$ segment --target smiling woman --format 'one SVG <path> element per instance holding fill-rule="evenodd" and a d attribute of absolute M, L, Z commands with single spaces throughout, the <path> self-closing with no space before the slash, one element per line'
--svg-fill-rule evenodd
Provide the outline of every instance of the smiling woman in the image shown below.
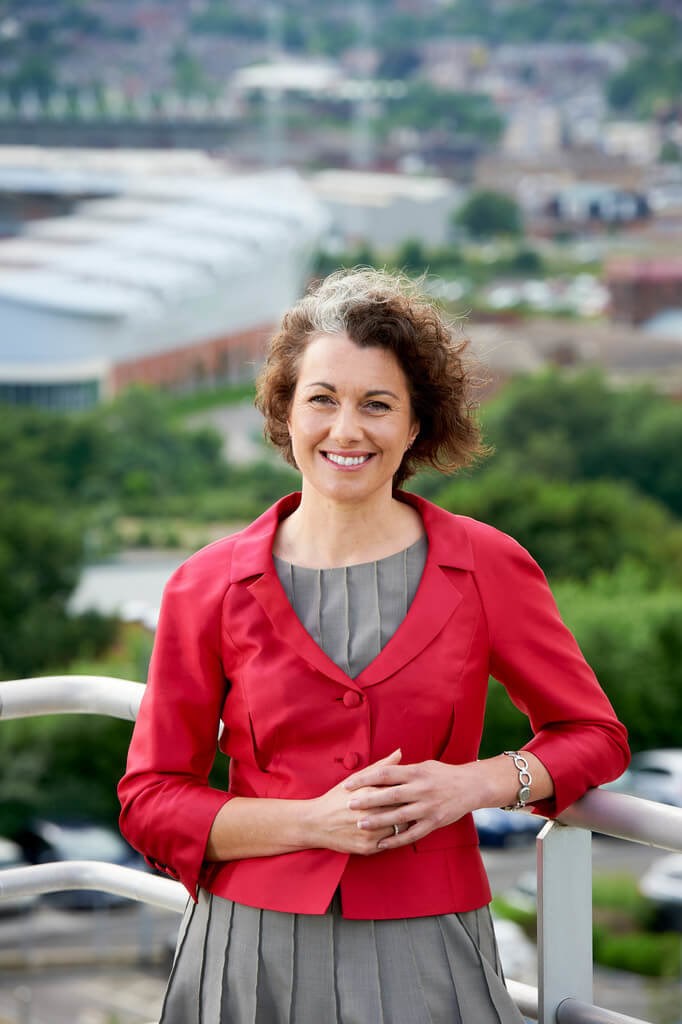
<path fill-rule="evenodd" d="M 378 537 L 366 534 L 367 525 L 375 521 L 385 533 L 380 547 L 398 550 L 415 540 L 423 532 L 418 515 L 391 500 L 393 481 L 403 459 L 418 433 L 419 425 L 413 413 L 405 374 L 392 351 L 377 347 L 360 348 L 345 334 L 322 334 L 310 340 L 301 357 L 299 371 L 287 421 L 293 458 L 303 477 L 301 506 L 281 526 L 275 542 L 275 554 L 301 565 L 321 566 L 339 558 L 363 562 L 366 554 L 376 558 Z M 354 514 L 343 533 L 345 552 L 325 550 L 324 536 L 332 539 L 331 530 L 318 531 L 316 523 L 331 516 L 346 515 L 351 506 Z M 351 541 L 352 524 L 364 522 L 363 530 Z M 376 511 L 389 509 L 389 521 L 376 519 Z M 362 508 L 362 521 L 357 517 Z"/>
<path fill-rule="evenodd" d="M 445 1020 L 467 1024 L 520 1024 L 521 1017 L 506 991 L 488 907 L 490 896 L 472 812 L 480 807 L 530 807 L 554 817 L 591 787 L 619 774 L 628 760 L 625 732 L 560 617 L 540 568 L 515 541 L 480 522 L 446 512 L 399 487 L 421 464 L 452 472 L 482 452 L 463 342 L 411 282 L 387 273 L 362 270 L 332 275 L 286 313 L 258 383 L 257 404 L 265 416 L 267 434 L 302 477 L 301 492 L 283 498 L 246 529 L 195 554 L 172 576 L 164 595 L 148 682 L 120 788 L 122 831 L 153 865 L 184 882 L 190 897 L 162 1015 L 163 1024 L 335 1021 L 339 1024 L 409 1024 Z M 489 673 L 496 676 L 529 718 L 535 735 L 524 749 L 478 759 Z M 220 748 L 231 760 L 226 792 L 208 785 L 219 721 L 223 721 Z"/>

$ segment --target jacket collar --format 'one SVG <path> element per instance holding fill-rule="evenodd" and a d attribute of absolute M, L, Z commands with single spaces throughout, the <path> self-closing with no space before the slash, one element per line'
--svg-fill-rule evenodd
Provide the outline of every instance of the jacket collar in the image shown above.
<path fill-rule="evenodd" d="M 464 517 L 455 516 L 423 498 L 410 492 L 400 491 L 394 496 L 417 509 L 423 521 L 429 547 L 429 559 L 441 566 L 469 570 L 474 570 L 474 557 Z M 274 537 L 280 522 L 298 507 L 301 497 L 300 492 L 295 492 L 282 498 L 236 536 L 233 552 L 230 582 L 237 582 L 270 571 L 274 571 L 272 552 Z"/>
<path fill-rule="evenodd" d="M 250 580 L 247 587 L 269 619 L 276 634 L 325 676 L 349 688 L 360 690 L 386 679 L 419 654 L 444 627 L 462 600 L 462 595 L 453 580 L 442 570 L 446 567 L 467 570 L 474 569 L 473 553 L 464 520 L 445 511 L 422 498 L 407 492 L 398 492 L 397 497 L 416 508 L 422 517 L 429 544 L 426 564 L 417 592 L 405 618 L 384 648 L 356 678 L 352 679 L 329 658 L 307 632 L 294 612 L 277 576 L 272 557 L 273 540 L 279 522 L 296 508 L 300 501 L 300 493 L 289 494 L 269 509 L 236 537 L 231 570 L 231 582 Z"/>

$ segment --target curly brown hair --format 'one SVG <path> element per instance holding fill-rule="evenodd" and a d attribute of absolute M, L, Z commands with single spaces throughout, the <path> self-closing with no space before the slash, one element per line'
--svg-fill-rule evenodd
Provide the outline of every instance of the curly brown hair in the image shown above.
<path fill-rule="evenodd" d="M 464 356 L 469 340 L 454 337 L 454 330 L 440 309 L 404 274 L 364 268 L 338 271 L 321 281 L 283 315 L 280 328 L 271 341 L 264 365 L 257 379 L 256 405 L 265 417 L 264 434 L 296 468 L 287 421 L 297 381 L 300 358 L 310 339 L 321 334 L 346 334 L 358 347 L 383 347 L 393 353 L 406 376 L 414 414 L 421 426 L 413 445 L 407 450 L 393 480 L 396 488 L 425 465 L 447 473 L 468 464 L 486 451 L 475 414 L 473 362 Z"/>

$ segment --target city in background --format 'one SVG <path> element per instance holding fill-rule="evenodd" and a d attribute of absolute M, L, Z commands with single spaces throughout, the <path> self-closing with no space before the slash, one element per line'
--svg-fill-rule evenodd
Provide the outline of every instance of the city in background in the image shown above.
<path fill-rule="evenodd" d="M 480 416 L 493 453 L 475 469 L 450 479 L 422 473 L 409 486 L 453 511 L 482 518 L 518 538 L 544 566 L 563 614 L 630 733 L 642 794 L 682 806 L 682 471 L 682 3 L 593 0 L 369 0 L 324 6 L 305 0 L 257 4 L 222 0 L 0 0 L 0 679 L 87 672 L 144 681 L 163 582 L 186 554 L 254 517 L 299 479 L 264 446 L 252 404 L 254 375 L 277 318 L 311 280 L 344 265 L 394 266 L 418 277 L 450 314 L 481 364 Z M 61 899 L 30 904 L 0 918 L 0 1024 L 139 1024 L 157 1017 L 176 919 L 128 905 L 77 913 Z M 57 716 L 1 723 L 0 856 L 69 856 L 69 842 L 101 844 L 109 860 L 131 856 L 116 841 L 115 783 L 123 768 L 130 724 L 97 717 Z M 661 1024 L 679 1024 L 681 1002 L 682 871 L 652 849 L 595 838 L 595 1002 Z M 480 820 L 501 942 L 509 976 L 533 982 L 535 912 L 532 839 Z M 526 722 L 491 680 L 483 756 L 525 742 Z M 672 751 L 672 760 L 646 761 L 657 751 Z"/>

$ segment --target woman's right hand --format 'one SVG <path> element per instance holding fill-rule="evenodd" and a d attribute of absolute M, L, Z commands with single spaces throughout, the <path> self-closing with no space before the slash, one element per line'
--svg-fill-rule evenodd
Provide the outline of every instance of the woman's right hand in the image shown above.
<path fill-rule="evenodd" d="M 348 807 L 351 795 L 344 785 L 349 779 L 344 779 L 326 793 L 309 801 L 306 823 L 310 831 L 310 847 L 328 849 L 340 852 L 366 856 L 380 852 L 377 847 L 379 841 L 395 834 L 393 828 L 368 829 L 359 827 L 358 822 L 364 817 L 363 812 L 351 811 Z M 396 751 L 374 763 L 378 765 L 391 765 L 398 764 L 402 757 L 400 750 Z M 352 793 L 353 798 L 364 792 L 361 788 Z M 393 804 L 387 810 L 396 810 L 399 805 Z"/>

